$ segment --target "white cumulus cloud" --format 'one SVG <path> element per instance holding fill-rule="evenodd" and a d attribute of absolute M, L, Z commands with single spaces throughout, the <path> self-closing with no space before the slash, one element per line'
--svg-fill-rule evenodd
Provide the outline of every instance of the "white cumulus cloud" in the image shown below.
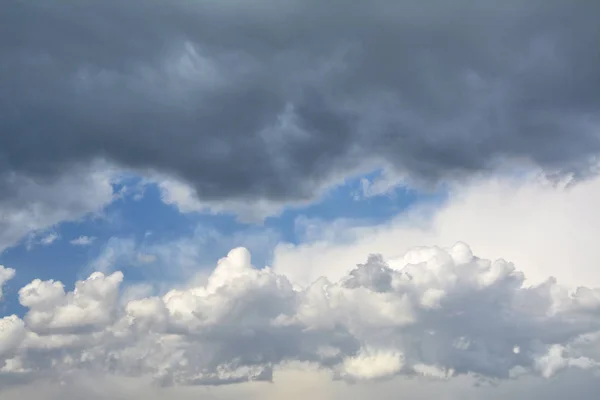
<path fill-rule="evenodd" d="M 538 285 L 524 286 L 525 276 L 506 260 L 491 261 L 475 257 L 467 245 L 460 242 L 449 248 L 431 247 L 414 248 L 399 258 L 372 256 L 335 282 L 321 277 L 305 288 L 295 287 L 287 277 L 269 268 L 253 268 L 249 251 L 238 247 L 222 258 L 204 285 L 132 297 L 120 288 L 124 274 L 94 272 L 88 279 L 77 282 L 73 291 L 67 292 L 61 282 L 34 280 L 19 291 L 19 302 L 28 309 L 23 319 L 10 315 L 1 320 L 0 356 L 5 365 L 0 374 L 16 374 L 29 379 L 41 376 L 58 380 L 80 371 L 122 376 L 147 377 L 163 385 L 219 385 L 239 382 L 272 380 L 274 371 L 292 363 L 305 363 L 328 371 L 336 378 L 348 381 L 374 381 L 399 376 L 421 376 L 438 379 L 475 375 L 490 379 L 504 379 L 523 374 L 550 377 L 565 369 L 596 370 L 600 361 L 600 289 L 586 288 L 570 291 L 551 278 Z"/>

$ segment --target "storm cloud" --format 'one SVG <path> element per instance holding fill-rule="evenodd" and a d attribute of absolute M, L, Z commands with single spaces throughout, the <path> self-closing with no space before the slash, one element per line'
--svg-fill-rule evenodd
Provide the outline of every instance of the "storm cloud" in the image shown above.
<path fill-rule="evenodd" d="M 0 13 L 0 156 L 1 196 L 10 196 L 9 175 L 16 174 L 40 181 L 59 179 L 67 170 L 102 159 L 126 169 L 172 175 L 192 185 L 203 200 L 264 199 L 281 202 L 309 199 L 334 180 L 361 169 L 387 168 L 414 181 L 431 182 L 489 172 L 503 163 L 515 161 L 534 165 L 550 173 L 585 175 L 593 173 L 600 147 L 600 2 L 564 0 L 496 1 L 337 0 L 173 1 L 143 0 L 63 1 L 6 0 Z"/>

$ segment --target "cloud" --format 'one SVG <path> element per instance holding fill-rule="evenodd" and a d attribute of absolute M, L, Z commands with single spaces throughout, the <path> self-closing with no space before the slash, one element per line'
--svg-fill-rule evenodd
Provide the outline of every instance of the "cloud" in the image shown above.
<path fill-rule="evenodd" d="M 267 268 L 253 268 L 248 250 L 238 247 L 221 259 L 205 284 L 149 297 L 132 296 L 125 302 L 118 301 L 123 273 L 94 273 L 87 279 L 76 283 L 74 292 L 66 292 L 61 282 L 35 280 L 19 290 L 19 301 L 28 310 L 24 317 L 8 316 L 2 319 L 4 338 L 0 338 L 0 358 L 6 362 L 0 376 L 18 373 L 25 378 L 67 379 L 78 371 L 124 377 L 149 377 L 159 384 L 218 385 L 250 381 L 271 381 L 275 369 L 294 363 L 304 363 L 329 371 L 334 378 L 351 381 L 388 379 L 395 376 L 424 376 L 430 379 L 448 379 L 470 374 L 493 380 L 526 375 L 550 377 L 565 369 L 596 370 L 600 361 L 600 289 L 581 287 L 572 293 L 552 279 L 531 287 L 524 286 L 524 275 L 506 260 L 491 261 L 475 257 L 463 242 L 449 248 L 427 247 L 414 248 L 398 260 L 372 256 L 336 283 L 321 277 L 305 289 L 295 289 L 287 277 Z"/>
<path fill-rule="evenodd" d="M 89 263 L 88 267 L 88 271 L 94 271 L 106 273 L 112 272 L 117 268 L 123 268 L 127 265 L 134 264 L 136 260 L 136 251 L 137 243 L 131 238 L 121 238 L 111 237 L 103 248 L 100 254 Z"/>
<path fill-rule="evenodd" d="M 3 388 L 2 393 L 3 399 L 10 400 L 39 397 L 50 400 L 76 400 L 82 398 L 94 400 L 125 399 L 136 399 L 161 400 L 175 398 L 183 400 L 201 399 L 212 400 L 232 400 L 242 398 L 253 400 L 272 400 L 281 399 L 300 400 L 308 398 L 319 400 L 360 400 L 370 396 L 387 400 L 397 398 L 399 393 L 408 398 L 416 400 L 424 400 L 434 398 L 449 400 L 459 399 L 476 400 L 483 398 L 494 400 L 506 399 L 525 400 L 536 398 L 555 400 L 563 399 L 573 395 L 573 388 L 576 388 L 578 400 L 596 400 L 599 386 L 597 377 L 588 373 L 564 373 L 550 380 L 544 379 L 523 379 L 507 381 L 500 385 L 473 385 L 473 380 L 466 378 L 459 378 L 449 381 L 429 381 L 424 385 L 422 380 L 408 379 L 396 379 L 376 384 L 347 385 L 339 382 L 332 382 L 326 372 L 295 365 L 276 372 L 275 383 L 248 383 L 210 388 L 186 387 L 157 388 L 144 379 L 133 379 L 94 377 L 78 374 L 72 380 L 60 382 L 48 382 Z"/>
<path fill-rule="evenodd" d="M 230 249 L 236 247 L 246 247 L 251 249 L 256 259 L 263 265 L 271 261 L 273 250 L 281 238 L 280 233 L 273 229 L 251 226 L 242 227 L 230 233 L 224 233 L 213 227 L 201 222 L 194 229 L 191 235 L 184 234 L 178 237 L 162 239 L 147 235 L 142 239 L 135 239 L 131 237 L 111 237 L 98 256 L 88 263 L 86 273 L 97 271 L 108 273 L 121 270 L 127 274 L 131 268 L 135 268 L 134 275 L 141 276 L 149 283 L 155 284 L 163 288 L 167 285 L 186 283 L 191 284 L 206 281 L 208 275 L 219 258 Z"/>
<path fill-rule="evenodd" d="M 10 280 L 15 276 L 16 271 L 12 268 L 8 268 L 2 265 L 0 265 L 0 300 L 4 299 L 3 298 L 3 286 Z"/>
<path fill-rule="evenodd" d="M 71 244 L 77 246 L 88 246 L 92 244 L 96 239 L 96 237 L 84 236 L 80 236 L 70 241 Z"/>
<path fill-rule="evenodd" d="M 149 264 L 153 263 L 157 260 L 157 256 L 153 254 L 139 253 L 138 253 L 137 257 L 137 261 L 141 264 Z"/>
<path fill-rule="evenodd" d="M 77 282 L 74 292 L 65 293 L 62 283 L 55 281 L 42 281 L 37 279 L 19 290 L 19 301 L 21 305 L 30 308 L 25 317 L 25 321 L 31 332 L 44 334 L 61 333 L 77 333 L 83 331 L 91 331 L 106 327 L 111 321 L 118 298 L 118 290 L 124 276 L 120 271 L 107 276 L 99 272 L 95 272 L 86 280 Z"/>
<path fill-rule="evenodd" d="M 49 246 L 50 245 L 60 238 L 60 237 L 57 233 L 53 232 L 52 232 L 47 235 L 43 237 L 40 241 L 41 244 L 45 246 Z"/>
<path fill-rule="evenodd" d="M 171 178 L 160 178 L 150 182 L 157 185 L 161 194 L 161 199 L 165 204 L 174 206 L 182 213 L 201 213 L 224 214 L 235 214 L 240 222 L 262 222 L 266 217 L 279 215 L 286 206 L 305 204 L 299 202 L 291 203 L 285 203 L 263 199 L 251 200 L 237 199 L 213 201 L 203 201 L 194 188 L 185 182 Z"/>
<path fill-rule="evenodd" d="M 296 245 L 280 243 L 275 249 L 272 264 L 275 271 L 289 277 L 295 284 L 306 286 L 322 275 L 332 280 L 339 280 L 348 273 L 355 260 L 366 259 L 370 253 L 383 253 L 391 257 L 400 256 L 413 246 L 437 244 L 449 245 L 457 241 L 466 241 L 481 257 L 493 259 L 502 257 L 514 261 L 525 274 L 529 283 L 541 283 L 550 276 L 555 277 L 563 284 L 574 288 L 582 283 L 600 288 L 600 276 L 597 266 L 600 254 L 594 240 L 600 233 L 600 216 L 596 210 L 600 197 L 600 179 L 594 178 L 576 185 L 555 184 L 534 174 L 530 176 L 507 177 L 475 181 L 451 188 L 447 200 L 440 204 L 417 205 L 383 223 L 375 225 L 349 220 L 324 221 L 304 218 L 297 221 L 297 230 L 304 233 L 302 242 Z"/>
<path fill-rule="evenodd" d="M 409 180 L 428 182 L 484 173 L 508 161 L 537 165 L 549 173 L 571 173 L 583 178 L 594 171 L 600 145 L 598 132 L 600 104 L 597 3 L 560 0 L 452 2 L 389 1 L 331 1 L 261 0 L 250 5 L 234 0 L 221 2 L 176 0 L 161 4 L 151 0 L 97 1 L 87 7 L 27 0 L 6 4 L 5 15 L 14 22 L 3 24 L 0 84 L 2 90 L 0 130 L 7 133 L 0 138 L 0 169 L 39 182 L 50 182 L 70 168 L 101 158 L 123 167 L 166 174 L 189 183 L 202 201 L 215 202 L 221 200 L 289 202 L 312 199 L 324 187 L 358 169 L 386 168 Z M 0 190 L 2 198 L 15 197 L 11 191 Z"/>
<path fill-rule="evenodd" d="M 7 190 L 0 197 L 0 252 L 7 248 L 16 244 L 27 235 L 45 230 L 61 222 L 68 220 L 77 220 L 87 215 L 101 212 L 104 207 L 113 201 L 113 190 L 112 185 L 113 171 L 104 169 L 92 169 L 87 168 L 72 171 L 50 181 L 35 179 L 26 175 L 0 172 L 0 186 Z M 51 234 L 45 237 L 51 243 L 54 236 Z"/>

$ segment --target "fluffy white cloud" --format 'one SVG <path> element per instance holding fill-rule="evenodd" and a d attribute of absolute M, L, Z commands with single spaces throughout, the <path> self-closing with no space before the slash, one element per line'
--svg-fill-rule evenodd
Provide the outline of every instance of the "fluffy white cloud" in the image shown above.
<path fill-rule="evenodd" d="M 0 319 L 0 363 L 4 362 L 7 356 L 13 355 L 17 350 L 23 339 L 26 332 L 24 322 L 15 315 L 6 316 Z"/>
<path fill-rule="evenodd" d="M 567 368 L 595 369 L 600 361 L 600 290 L 583 288 L 571 293 L 552 279 L 531 287 L 524 286 L 524 275 L 502 258 L 494 262 L 475 257 L 467 245 L 459 243 L 450 248 L 426 247 L 412 249 L 402 257 L 387 260 L 375 255 L 336 282 L 321 277 L 304 289 L 295 289 L 287 277 L 267 268 L 253 268 L 248 250 L 238 247 L 222 258 L 204 285 L 183 289 L 174 289 L 157 296 L 135 296 L 119 302 L 120 285 L 124 277 L 119 271 L 107 276 L 98 272 L 77 284 L 72 292 L 66 292 L 61 282 L 35 280 L 18 291 L 20 303 L 29 309 L 23 320 L 15 316 L 4 317 L 0 344 L 1 357 L 5 359 L 4 373 L 61 379 L 80 370 L 123 376 L 149 377 L 161 384 L 211 385 L 272 379 L 274 369 L 300 362 L 327 370 L 335 377 L 349 381 L 379 380 L 399 375 L 447 378 L 469 374 L 497 380 L 525 374 L 549 377 Z"/>
<path fill-rule="evenodd" d="M 385 352 L 363 350 L 355 356 L 347 357 L 344 361 L 341 368 L 342 376 L 352 379 L 365 380 L 381 378 L 388 378 L 398 373 L 402 370 L 404 357 L 401 353 L 391 351 Z"/>
<path fill-rule="evenodd" d="M 21 343 L 25 334 L 25 325 L 23 321 L 15 315 L 11 315 L 0 318 L 0 371 L 4 368 L 6 358 L 13 356 Z M 16 270 L 0 265 L 0 300 L 3 300 L 3 287 L 6 283 L 8 281 L 14 278 Z"/>
<path fill-rule="evenodd" d="M 111 323 L 118 299 L 119 286 L 123 279 L 123 275 L 120 271 L 107 276 L 99 272 L 95 272 L 86 280 L 77 282 L 73 292 L 65 293 L 62 282 L 34 280 L 19 291 L 19 302 L 30 309 L 24 317 L 28 327 L 32 332 L 44 334 L 63 333 L 68 334 L 102 329 Z"/>

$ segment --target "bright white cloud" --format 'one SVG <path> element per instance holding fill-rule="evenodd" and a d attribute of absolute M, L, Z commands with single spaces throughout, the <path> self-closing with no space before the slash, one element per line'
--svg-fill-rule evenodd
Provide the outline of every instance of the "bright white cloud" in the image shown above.
<path fill-rule="evenodd" d="M 600 178 L 591 179 L 572 186 L 557 186 L 536 177 L 525 179 L 521 178 L 499 178 L 482 182 L 474 182 L 451 191 L 448 201 L 440 207 L 418 207 L 400 214 L 382 225 L 368 226 L 352 221 L 327 222 L 302 219 L 297 227 L 306 234 L 300 245 L 281 244 L 275 249 L 273 267 L 277 272 L 287 275 L 294 283 L 305 286 L 322 275 L 337 281 L 347 273 L 355 261 L 366 258 L 371 252 L 399 256 L 413 246 L 437 244 L 449 245 L 458 241 L 465 241 L 482 257 L 493 259 L 504 257 L 514 262 L 526 273 L 529 282 L 540 283 L 549 276 L 557 277 L 563 284 L 575 287 L 583 283 L 592 286 L 600 286 L 600 247 L 595 243 L 600 234 L 600 214 L 596 211 L 600 200 Z"/>
<path fill-rule="evenodd" d="M 120 271 L 107 276 L 97 271 L 84 281 L 78 281 L 73 292 L 65 293 L 63 285 L 59 282 L 34 280 L 19 291 L 19 302 L 30 309 L 24 317 L 29 329 L 33 332 L 42 334 L 67 333 L 76 333 L 82 331 L 95 330 L 105 328 L 111 321 L 117 304 L 120 284 L 123 279 L 123 275 Z"/>
<path fill-rule="evenodd" d="M 392 351 L 384 352 L 376 351 L 372 352 L 367 349 L 361 351 L 355 356 L 345 358 L 342 364 L 341 369 L 342 376 L 346 377 L 352 380 L 368 380 L 384 378 L 389 378 L 397 374 L 402 370 L 404 358 L 403 354 Z"/>
<path fill-rule="evenodd" d="M 107 275 L 98 272 L 77 283 L 73 292 L 66 292 L 61 282 L 34 280 L 19 291 L 19 302 L 29 310 L 22 320 L 14 316 L 4 317 L 0 349 L 5 373 L 61 379 L 77 370 L 150 378 L 162 384 L 209 385 L 272 379 L 273 370 L 292 363 L 306 363 L 328 370 L 335 377 L 350 381 L 377 380 L 399 375 L 446 379 L 470 373 L 498 380 L 523 373 L 549 377 L 564 369 L 596 369 L 600 360 L 600 289 L 581 288 L 571 293 L 552 279 L 533 287 L 523 286 L 524 275 L 505 260 L 489 261 L 475 257 L 468 246 L 460 242 L 451 248 L 425 247 L 413 249 L 400 258 L 386 259 L 375 255 L 336 282 L 321 277 L 305 289 L 295 289 L 287 277 L 267 268 L 252 268 L 249 251 L 239 247 L 218 263 L 204 285 L 168 291 L 161 296 L 134 296 L 119 289 L 124 276 L 119 272 Z M 120 294 L 129 297 L 128 301 L 119 301 Z"/>
<path fill-rule="evenodd" d="M 25 325 L 23 321 L 15 315 L 9 315 L 11 316 L 6 316 L 0 319 L 0 364 L 8 358 L 14 355 L 17 351 L 26 333 Z"/>

